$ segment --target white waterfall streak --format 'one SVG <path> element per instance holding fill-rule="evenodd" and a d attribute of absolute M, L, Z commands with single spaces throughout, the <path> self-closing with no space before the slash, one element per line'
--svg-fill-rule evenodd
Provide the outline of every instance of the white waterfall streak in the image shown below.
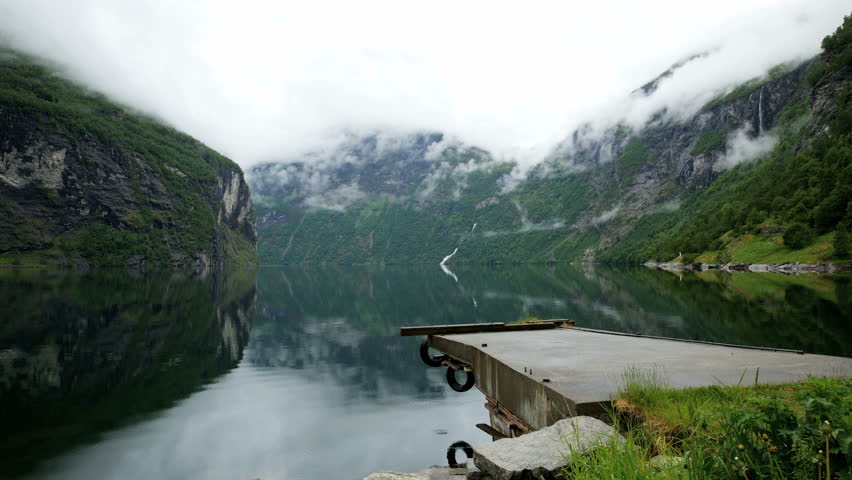
<path fill-rule="evenodd" d="M 456 247 L 454 251 L 450 254 L 443 258 L 443 259 L 440 263 L 441 266 L 445 265 L 447 261 L 457 253 L 458 249 L 458 247 Z"/>
<path fill-rule="evenodd" d="M 763 110 L 762 103 L 764 86 L 761 86 L 759 97 L 758 114 L 759 126 L 758 135 L 762 135 L 764 127 L 763 120 Z"/>

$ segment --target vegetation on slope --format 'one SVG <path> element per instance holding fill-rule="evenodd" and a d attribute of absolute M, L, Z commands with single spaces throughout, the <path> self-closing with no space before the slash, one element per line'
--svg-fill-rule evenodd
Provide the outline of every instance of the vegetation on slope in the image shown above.
<path fill-rule="evenodd" d="M 298 188 L 262 198 L 269 202 L 258 210 L 275 218 L 261 228 L 259 253 L 264 261 L 274 263 L 436 263 L 459 247 L 451 262 L 490 263 L 592 261 L 641 263 L 646 261 L 765 262 L 846 262 L 850 254 L 850 201 L 852 197 L 852 126 L 848 18 L 837 31 L 823 41 L 823 57 L 797 66 L 783 65 L 717 99 L 700 112 L 705 121 L 654 125 L 637 132 L 619 123 L 600 138 L 586 138 L 532 170 L 530 175 L 507 193 L 501 186 L 513 164 L 489 159 L 479 151 L 477 169 L 461 178 L 450 175 L 437 180 L 429 195 L 424 195 L 440 166 L 468 163 L 466 148 L 448 149 L 430 168 L 422 158 L 408 165 L 393 164 L 391 169 L 417 169 L 431 176 L 418 180 L 417 175 L 401 175 L 389 184 L 410 187 L 390 195 L 372 172 L 382 167 L 358 169 L 362 198 L 341 210 L 306 209 Z M 760 134 L 779 138 L 772 152 L 728 168 L 722 156 L 735 131 L 738 136 Z M 766 110 L 768 133 L 747 128 L 760 111 Z M 756 92 L 766 86 L 765 99 Z M 410 150 L 399 157 L 412 158 Z"/>
<path fill-rule="evenodd" d="M 613 442 L 597 449 L 589 455 L 576 458 L 564 475 L 566 479 L 628 478 L 641 479 L 818 479 L 847 479 L 852 477 L 852 380 L 837 378 L 812 378 L 807 381 L 780 385 L 718 386 L 678 390 L 668 389 L 660 372 L 633 369 L 625 373 L 625 385 L 615 403 L 614 421 L 625 433 L 628 440 L 627 447 Z M 666 460 L 649 461 L 656 455 L 666 455 Z"/>
<path fill-rule="evenodd" d="M 767 255 L 743 250 L 742 245 L 751 243 L 762 227 L 780 226 L 789 228 L 787 234 L 770 238 L 781 251 L 770 254 L 777 261 L 806 261 L 810 263 L 849 259 L 848 235 L 852 225 L 852 87 L 849 81 L 850 60 L 849 31 L 852 25 L 848 16 L 843 25 L 823 42 L 824 52 L 820 69 L 822 78 L 833 78 L 841 84 L 833 115 L 824 114 L 824 118 L 810 118 L 808 99 L 804 97 L 788 104 L 782 112 L 777 131 L 779 143 L 769 154 L 755 162 L 737 165 L 721 174 L 708 188 L 687 194 L 677 212 L 650 213 L 638 220 L 633 231 L 601 257 L 606 260 L 640 262 L 651 260 L 667 261 L 683 256 L 682 261 L 690 261 L 703 256 L 716 262 L 740 261 L 747 262 L 767 261 Z M 829 127 L 814 138 L 808 138 L 814 123 Z M 701 150 L 716 141 L 709 137 L 695 148 Z M 843 49 L 837 45 L 841 40 L 845 43 Z"/>
<path fill-rule="evenodd" d="M 0 109 L 11 120 L 6 133 L 10 140 L 31 126 L 48 135 L 60 135 L 77 144 L 99 144 L 108 150 L 117 149 L 139 155 L 165 189 L 170 207 L 150 201 L 137 183 L 132 184 L 134 201 L 142 207 L 119 223 L 95 221 L 73 232 L 48 232 L 39 218 L 26 219 L 31 214 L 15 200 L 0 194 L 0 252 L 3 263 L 24 264 L 43 261 L 44 257 L 83 259 L 93 264 L 123 265 L 130 256 L 142 255 L 152 262 L 171 264 L 173 252 L 191 253 L 207 251 L 214 240 L 217 213 L 212 195 L 222 169 L 241 171 L 236 164 L 191 137 L 148 117 L 130 112 L 99 94 L 87 91 L 30 58 L 12 51 L 0 49 Z M 37 201 L 56 206 L 61 199 L 56 191 L 34 186 L 29 195 Z M 235 249 L 253 254 L 253 246 L 242 238 Z M 91 157 L 82 161 L 97 162 L 97 158 Z M 134 171 L 129 176 L 147 174 Z"/>

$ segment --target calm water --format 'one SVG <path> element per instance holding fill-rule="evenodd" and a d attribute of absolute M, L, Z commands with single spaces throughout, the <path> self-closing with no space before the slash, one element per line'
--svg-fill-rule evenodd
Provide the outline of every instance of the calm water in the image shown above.
<path fill-rule="evenodd" d="M 202 277 L 168 274 L 132 275 L 119 271 L 80 274 L 35 270 L 0 270 L 0 475 L 13 478 L 110 479 L 357 479 L 380 469 L 411 471 L 446 463 L 445 448 L 458 439 L 474 444 L 490 440 L 474 424 L 488 421 L 482 395 L 475 390 L 460 394 L 446 387 L 442 369 L 429 369 L 417 359 L 418 339 L 397 337 L 399 326 L 519 320 L 527 317 L 575 319 L 579 326 L 723 342 L 799 349 L 816 353 L 852 356 L 852 286 L 848 277 L 702 273 L 677 275 L 660 271 L 582 266 L 461 268 L 445 273 L 437 267 L 402 268 L 268 267 L 255 272 Z"/>

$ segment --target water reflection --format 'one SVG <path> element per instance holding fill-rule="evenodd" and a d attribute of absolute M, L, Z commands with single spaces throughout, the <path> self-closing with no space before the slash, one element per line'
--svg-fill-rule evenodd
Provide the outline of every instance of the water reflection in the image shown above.
<path fill-rule="evenodd" d="M 96 441 L 101 433 L 138 420 L 149 413 L 169 407 L 215 377 L 236 366 L 248 339 L 255 301 L 254 275 L 244 274 L 191 277 L 173 273 L 132 276 L 120 270 L 79 275 L 69 271 L 0 270 L 0 400 L 0 428 L 4 433 L 0 442 L 5 475 L 27 471 L 43 459 L 82 443 Z"/>
<path fill-rule="evenodd" d="M 566 265 L 558 266 L 453 267 L 453 277 L 437 267 L 278 267 L 208 278 L 159 275 L 134 278 L 122 273 L 75 274 L 26 271 L 0 271 L 0 392 L 3 463 L 14 476 L 38 466 L 30 478 L 205 478 L 240 479 L 359 478 L 382 468 L 411 471 L 446 462 L 446 447 L 459 439 L 475 445 L 489 439 L 473 425 L 487 420 L 483 396 L 474 390 L 459 395 L 446 385 L 443 369 L 427 368 L 417 357 L 418 338 L 398 337 L 399 326 L 508 321 L 530 317 L 576 319 L 578 326 L 722 342 L 800 349 L 816 353 L 852 356 L 849 277 L 707 272 L 675 274 L 642 268 L 625 269 Z"/>

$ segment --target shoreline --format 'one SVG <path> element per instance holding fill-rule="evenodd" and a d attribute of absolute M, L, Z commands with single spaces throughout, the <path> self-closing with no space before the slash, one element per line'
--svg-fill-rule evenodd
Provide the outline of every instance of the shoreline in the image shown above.
<path fill-rule="evenodd" d="M 685 264 L 672 262 L 645 262 L 643 266 L 670 271 L 692 271 L 699 272 L 711 270 L 715 270 L 733 273 L 741 273 L 745 272 L 758 273 L 807 274 L 821 273 L 826 274 L 852 274 L 852 263 L 829 263 L 805 264 L 796 262 L 771 264 L 750 263 L 707 264 L 699 262 Z"/>

